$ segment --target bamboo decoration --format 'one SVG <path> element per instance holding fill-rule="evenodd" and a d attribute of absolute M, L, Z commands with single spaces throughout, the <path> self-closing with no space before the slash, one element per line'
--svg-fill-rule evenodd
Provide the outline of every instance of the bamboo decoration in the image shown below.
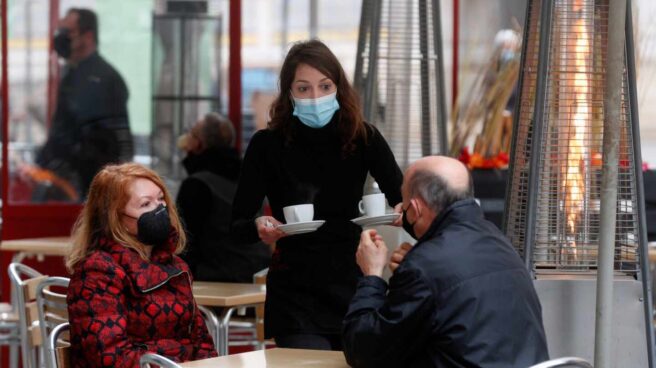
<path fill-rule="evenodd" d="M 512 114 L 506 108 L 517 82 L 519 71 L 519 52 L 520 46 L 518 43 L 511 45 L 514 58 L 500 62 L 504 48 L 498 47 L 491 56 L 488 62 L 480 68 L 477 79 L 466 94 L 458 96 L 455 107 L 451 115 L 452 135 L 450 146 L 450 154 L 457 157 L 466 151 L 466 147 L 473 144 L 472 156 L 476 155 L 486 159 L 492 159 L 509 153 L 512 134 Z M 470 168 L 476 167 L 475 163 Z"/>

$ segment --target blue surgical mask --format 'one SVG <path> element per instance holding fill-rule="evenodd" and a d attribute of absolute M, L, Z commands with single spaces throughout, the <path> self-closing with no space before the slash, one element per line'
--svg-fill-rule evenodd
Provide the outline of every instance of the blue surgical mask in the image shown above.
<path fill-rule="evenodd" d="M 336 92 L 332 93 L 332 94 L 313 99 L 301 99 L 293 97 L 294 105 L 293 115 L 298 117 L 302 123 L 311 128 L 321 128 L 328 124 L 336 111 L 340 108 L 336 96 Z"/>

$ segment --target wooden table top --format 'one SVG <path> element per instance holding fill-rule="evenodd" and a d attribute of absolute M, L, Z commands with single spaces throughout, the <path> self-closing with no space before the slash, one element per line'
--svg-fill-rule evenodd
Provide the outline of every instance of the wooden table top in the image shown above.
<path fill-rule="evenodd" d="M 197 281 L 193 283 L 193 293 L 197 303 L 204 306 L 234 307 L 235 306 L 256 304 L 260 303 L 264 303 L 266 295 L 266 289 L 265 285 L 254 284 L 234 283 L 212 282 Z"/>
<path fill-rule="evenodd" d="M 19 239 L 13 240 L 3 240 L 0 244 L 0 251 L 11 251 L 35 254 L 42 254 L 48 256 L 64 256 L 68 254 L 70 249 L 71 241 L 70 237 L 46 237 L 42 238 Z"/>
<path fill-rule="evenodd" d="M 342 351 L 329 351 L 298 349 L 291 349 L 276 348 L 231 355 L 183 363 L 182 362 L 181 367 L 190 368 L 207 368 L 211 367 L 234 368 L 270 368 L 283 367 L 288 368 L 301 367 L 324 368 L 348 368 Z"/>

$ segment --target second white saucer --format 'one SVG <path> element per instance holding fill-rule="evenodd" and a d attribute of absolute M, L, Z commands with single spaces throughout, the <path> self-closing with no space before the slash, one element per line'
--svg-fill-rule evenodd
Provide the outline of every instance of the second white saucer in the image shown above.
<path fill-rule="evenodd" d="M 392 224 L 401 214 L 397 213 L 388 214 L 376 216 L 363 216 L 350 220 L 358 225 L 365 227 L 371 226 L 386 225 Z"/>
<path fill-rule="evenodd" d="M 289 235 L 294 235 L 312 232 L 315 231 L 325 223 L 325 220 L 315 220 L 317 221 L 312 221 L 295 223 L 278 225 L 277 228 Z"/>

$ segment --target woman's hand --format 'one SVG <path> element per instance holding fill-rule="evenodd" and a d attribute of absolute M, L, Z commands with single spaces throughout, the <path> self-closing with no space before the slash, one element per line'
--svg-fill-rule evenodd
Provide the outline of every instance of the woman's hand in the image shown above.
<path fill-rule="evenodd" d="M 394 221 L 394 222 L 390 225 L 399 227 L 402 226 L 402 206 L 403 206 L 402 202 L 399 202 L 394 208 L 394 213 L 398 213 L 400 214 Z"/>
<path fill-rule="evenodd" d="M 287 235 L 287 234 L 277 228 L 278 225 L 282 225 L 282 223 L 271 216 L 262 216 L 255 219 L 255 222 L 259 237 L 266 244 L 270 245 L 274 244 L 277 240 Z"/>

